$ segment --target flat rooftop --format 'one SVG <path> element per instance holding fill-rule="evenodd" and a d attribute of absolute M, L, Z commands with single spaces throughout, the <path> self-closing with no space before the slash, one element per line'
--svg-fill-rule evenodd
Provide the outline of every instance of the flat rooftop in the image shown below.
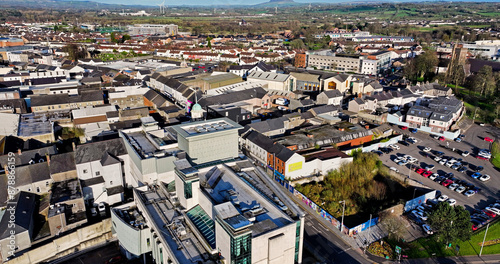
<path fill-rule="evenodd" d="M 189 228 L 183 221 L 183 216 L 177 212 L 172 204 L 160 194 L 153 190 L 142 191 L 138 189 L 134 189 L 137 195 L 145 206 L 146 210 L 145 214 L 152 219 L 153 223 L 148 223 L 150 227 L 158 231 L 162 242 L 168 245 L 167 249 L 175 256 L 179 263 L 203 263 L 207 261 L 208 253 L 200 242 Z"/>
<path fill-rule="evenodd" d="M 249 184 L 244 181 L 233 171 L 229 168 L 223 165 L 219 165 L 200 175 L 200 185 L 211 199 L 220 216 L 227 224 L 235 229 L 249 228 L 252 232 L 252 236 L 257 236 L 272 229 L 279 228 L 294 222 L 286 213 L 281 210 L 272 202 L 262 194 L 257 191 Z M 252 227 L 258 223 L 268 223 L 268 229 L 259 224 L 254 228 Z"/>
<path fill-rule="evenodd" d="M 230 130 L 237 130 L 242 128 L 240 125 L 226 118 L 222 118 L 218 119 L 214 119 L 207 121 L 201 121 L 188 124 L 183 124 L 172 127 L 178 133 L 185 137 L 195 136 L 205 134 L 214 133 L 219 131 Z"/>
<path fill-rule="evenodd" d="M 62 203 L 66 201 L 71 200 L 82 198 L 82 191 L 80 186 L 79 179 L 71 179 L 64 181 L 58 182 L 54 182 L 51 189 L 51 193 L 50 204 Z"/>
<path fill-rule="evenodd" d="M 161 158 L 167 156 L 172 156 L 175 152 L 179 150 L 176 146 L 177 141 L 174 135 L 171 134 L 167 131 L 160 130 L 154 131 L 152 133 L 141 130 L 135 130 L 128 131 L 122 131 L 122 133 L 125 137 L 124 138 L 135 150 L 141 157 L 143 159 L 155 157 Z"/>
<path fill-rule="evenodd" d="M 40 135 L 48 134 L 52 133 L 52 122 L 60 120 L 71 120 L 71 114 L 69 111 L 61 112 L 49 112 L 38 114 L 39 113 L 22 114 L 20 119 L 18 136 L 25 137 Z"/>

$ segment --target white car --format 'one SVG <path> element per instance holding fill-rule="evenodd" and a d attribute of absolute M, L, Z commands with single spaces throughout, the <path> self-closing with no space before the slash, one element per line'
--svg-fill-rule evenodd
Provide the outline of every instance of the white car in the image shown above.
<path fill-rule="evenodd" d="M 396 163 L 400 163 L 398 162 L 405 160 L 401 157 L 396 157 L 393 161 Z"/>
<path fill-rule="evenodd" d="M 474 195 L 475 193 L 475 191 L 471 190 L 466 191 L 464 194 L 466 197 L 470 197 Z"/>
<path fill-rule="evenodd" d="M 434 159 L 434 161 L 439 162 L 442 158 L 438 156 L 437 155 Z"/>
<path fill-rule="evenodd" d="M 423 227 L 422 228 L 425 233 L 430 235 L 434 233 L 433 232 L 430 226 L 426 224 L 425 224 L 421 226 Z"/>
<path fill-rule="evenodd" d="M 390 167 L 389 169 L 398 173 L 399 173 L 399 170 L 398 169 L 394 167 Z"/>
<path fill-rule="evenodd" d="M 430 152 L 432 149 L 430 147 L 426 147 L 422 150 L 425 152 Z"/>
<path fill-rule="evenodd" d="M 444 165 L 446 164 L 447 160 L 448 159 L 441 159 L 439 162 L 439 164 Z"/>
<path fill-rule="evenodd" d="M 418 142 L 418 140 L 417 139 L 413 137 L 409 137 L 408 139 L 414 141 L 414 142 Z"/>
<path fill-rule="evenodd" d="M 390 144 L 389 147 L 393 148 L 392 149 L 398 150 L 401 148 L 399 146 L 394 144 Z"/>
<path fill-rule="evenodd" d="M 454 206 L 456 204 L 456 200 L 454 199 L 449 199 L 445 201 L 448 202 L 450 206 Z"/>
<path fill-rule="evenodd" d="M 481 176 L 478 178 L 480 181 L 488 181 L 490 178 L 490 176 L 486 174 Z"/>
<path fill-rule="evenodd" d="M 486 207 L 485 209 L 492 212 L 496 214 L 500 214 L 500 209 L 493 207 Z"/>
<path fill-rule="evenodd" d="M 450 198 L 446 195 L 441 195 L 438 199 L 439 202 L 442 202 L 447 200 Z"/>
<path fill-rule="evenodd" d="M 456 162 L 451 160 L 447 162 L 446 161 L 446 166 L 449 167 L 454 166 L 452 165 Z"/>
<path fill-rule="evenodd" d="M 437 173 L 435 173 L 433 174 L 428 177 L 430 180 L 435 180 L 438 176 L 439 178 L 439 174 Z"/>
<path fill-rule="evenodd" d="M 464 153 L 463 151 L 461 155 L 465 157 L 466 157 L 471 153 L 468 151 L 464 151 Z"/>
<path fill-rule="evenodd" d="M 413 158 L 413 157 L 408 160 L 410 163 L 415 163 L 419 160 L 417 158 Z"/>
<path fill-rule="evenodd" d="M 459 193 L 463 193 L 466 189 L 467 188 L 463 186 L 460 186 L 454 190 Z"/>
<path fill-rule="evenodd" d="M 435 167 L 435 165 L 431 164 L 428 165 L 424 168 L 429 171 L 434 169 Z"/>
<path fill-rule="evenodd" d="M 450 185 L 449 184 L 448 189 L 453 190 L 454 190 L 460 186 L 459 184 L 455 183 L 454 183 Z"/>

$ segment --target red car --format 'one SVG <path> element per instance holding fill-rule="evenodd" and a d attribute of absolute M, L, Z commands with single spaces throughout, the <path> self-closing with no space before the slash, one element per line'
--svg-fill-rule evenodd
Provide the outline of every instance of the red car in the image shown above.
<path fill-rule="evenodd" d="M 476 158 L 483 160 L 490 160 L 488 158 L 481 156 L 477 155 Z"/>
<path fill-rule="evenodd" d="M 477 226 L 473 224 L 472 226 L 472 230 L 475 231 L 477 230 Z"/>
<path fill-rule="evenodd" d="M 426 170 L 422 168 L 418 168 L 416 171 L 416 173 L 417 173 L 422 175 L 425 171 Z"/>
<path fill-rule="evenodd" d="M 444 181 L 441 183 L 441 184 L 446 187 L 447 187 L 451 184 L 454 183 L 452 180 L 448 179 Z"/>
<path fill-rule="evenodd" d="M 421 175 L 427 178 L 428 177 L 433 174 L 431 171 L 426 171 Z"/>
<path fill-rule="evenodd" d="M 401 129 L 403 130 L 407 130 L 409 128 L 405 126 L 402 126 Z"/>
<path fill-rule="evenodd" d="M 438 140 L 443 141 L 445 141 L 445 138 L 442 136 L 438 138 Z"/>
<path fill-rule="evenodd" d="M 495 216 L 496 218 L 496 214 L 492 212 L 487 210 L 483 210 L 483 212 L 489 216 L 494 218 Z"/>
<path fill-rule="evenodd" d="M 493 142 L 494 140 L 488 137 L 485 137 L 484 140 L 488 142 Z"/>

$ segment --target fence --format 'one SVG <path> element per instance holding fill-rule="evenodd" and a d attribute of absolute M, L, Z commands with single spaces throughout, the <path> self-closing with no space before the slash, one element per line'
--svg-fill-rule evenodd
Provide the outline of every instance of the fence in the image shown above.
<path fill-rule="evenodd" d="M 312 209 L 319 215 L 334 226 L 336 228 L 340 230 L 341 222 L 335 218 L 325 210 L 309 199 L 309 198 L 298 191 L 291 185 L 291 183 L 283 179 L 276 175 L 274 177 L 275 181 L 281 185 L 296 197 L 301 200 L 301 201 Z M 376 217 L 364 223 L 352 228 L 348 228 L 345 224 L 343 229 L 345 234 L 352 235 L 365 230 L 372 226 L 376 225 L 379 219 L 380 218 Z"/>

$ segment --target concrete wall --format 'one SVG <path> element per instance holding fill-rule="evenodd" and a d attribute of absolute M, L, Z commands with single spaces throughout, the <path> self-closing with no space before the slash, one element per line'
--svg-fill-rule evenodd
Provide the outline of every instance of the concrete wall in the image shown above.
<path fill-rule="evenodd" d="M 44 261 L 52 260 L 60 258 L 66 255 L 74 253 L 76 251 L 80 251 L 90 247 L 109 242 L 113 239 L 111 232 L 111 219 L 106 219 L 98 223 L 79 229 L 72 233 L 55 239 L 51 242 L 26 252 L 22 255 L 5 263 L 12 264 L 19 264 L 38 263 Z"/>
<path fill-rule="evenodd" d="M 259 264 L 267 264 L 290 263 L 294 263 L 296 232 L 296 222 L 283 227 L 253 238 L 252 241 L 252 263 Z"/>

